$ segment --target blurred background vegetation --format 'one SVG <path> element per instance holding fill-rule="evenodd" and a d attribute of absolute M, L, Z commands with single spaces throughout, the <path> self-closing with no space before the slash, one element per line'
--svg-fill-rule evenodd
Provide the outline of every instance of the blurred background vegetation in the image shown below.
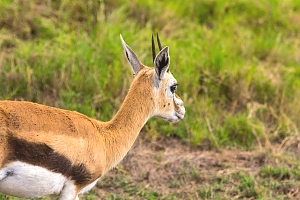
<path fill-rule="evenodd" d="M 151 44 L 151 34 L 159 32 L 163 46 L 170 46 L 171 64 L 170 68 L 179 83 L 177 92 L 184 100 L 187 111 L 184 121 L 174 124 L 152 118 L 143 129 L 144 137 L 151 140 L 172 137 L 180 138 L 190 145 L 205 149 L 230 149 L 253 150 L 273 152 L 277 149 L 286 149 L 291 147 L 299 155 L 300 138 L 299 134 L 300 118 L 300 0 L 171 0 L 27 0 L 0 0 L 0 99 L 24 100 L 77 111 L 106 122 L 117 112 L 129 88 L 133 78 L 131 70 L 123 54 L 119 33 L 135 52 L 144 64 L 152 67 Z M 299 187 L 299 157 L 291 168 L 273 168 L 267 166 L 261 169 L 258 176 L 253 176 L 247 173 L 239 173 L 237 180 L 244 181 L 237 188 L 243 193 L 247 193 L 246 197 L 256 198 L 265 192 L 267 196 L 278 187 L 271 184 L 269 189 L 259 187 L 265 183 L 273 183 L 268 179 L 260 181 L 261 177 L 293 177 L 297 175 L 292 181 Z M 205 199 L 210 192 L 219 190 L 209 185 L 208 193 L 201 185 L 200 195 Z M 276 184 L 285 184 L 280 178 Z M 232 188 L 230 180 L 228 188 Z M 0 199 L 7 198 L 0 195 Z"/>
<path fill-rule="evenodd" d="M 151 34 L 159 32 L 163 45 L 170 46 L 171 70 L 179 83 L 178 93 L 185 102 L 187 113 L 183 121 L 175 125 L 156 119 L 151 119 L 144 128 L 150 138 L 175 136 L 199 146 L 210 148 L 225 148 L 236 147 L 246 149 L 270 147 L 274 144 L 280 144 L 289 137 L 298 142 L 300 119 L 300 67 L 300 1 L 296 0 L 197 0 L 189 1 L 177 0 L 171 1 L 131 0 L 0 0 L 0 99 L 7 99 L 32 101 L 71 110 L 75 110 L 100 120 L 109 120 L 119 108 L 128 90 L 133 77 L 128 64 L 123 55 L 119 34 L 122 34 L 125 40 L 137 54 L 142 62 L 153 67 L 151 55 Z"/>

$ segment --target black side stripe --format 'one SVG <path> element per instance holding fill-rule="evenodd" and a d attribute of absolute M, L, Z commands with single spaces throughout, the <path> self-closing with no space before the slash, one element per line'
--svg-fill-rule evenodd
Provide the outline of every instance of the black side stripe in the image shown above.
<path fill-rule="evenodd" d="M 85 184 L 91 181 L 91 174 L 87 170 L 84 164 L 72 165 L 71 161 L 64 156 L 56 152 L 51 148 L 47 145 L 42 143 L 34 143 L 8 135 L 8 143 L 10 152 L 7 160 L 8 162 L 15 161 L 21 161 L 33 165 L 43 167 L 53 172 L 60 173 L 74 181 L 78 185 Z"/>

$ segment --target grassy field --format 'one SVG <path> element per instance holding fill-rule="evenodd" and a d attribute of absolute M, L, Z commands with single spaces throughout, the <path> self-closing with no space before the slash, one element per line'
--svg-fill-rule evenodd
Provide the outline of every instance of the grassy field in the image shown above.
<path fill-rule="evenodd" d="M 185 119 L 178 124 L 171 124 L 161 120 L 151 119 L 144 128 L 143 140 L 152 142 L 177 138 L 186 145 L 193 147 L 195 153 L 204 150 L 233 152 L 229 156 L 241 151 L 254 153 L 249 159 L 253 158 L 259 152 L 269 159 L 251 172 L 240 169 L 217 178 L 218 170 L 208 178 L 195 166 L 186 165 L 186 179 L 180 179 L 168 188 L 179 188 L 188 181 L 197 185 L 196 189 L 184 196 L 182 192 L 165 194 L 158 189 L 149 189 L 133 188 L 130 174 L 119 172 L 119 178 L 111 175 L 104 182 L 113 181 L 115 188 L 123 188 L 122 193 L 111 191 L 105 192 L 106 197 L 112 199 L 180 199 L 184 198 L 219 199 L 247 198 L 252 199 L 291 199 L 299 197 L 300 165 L 300 102 L 300 0 L 193 0 L 189 1 L 177 0 L 171 1 L 127 0 L 0 0 L 0 99 L 27 100 L 71 110 L 75 110 L 103 121 L 109 120 L 119 108 L 128 90 L 133 77 L 128 64 L 123 55 L 119 33 L 147 66 L 153 66 L 151 52 L 151 34 L 159 32 L 162 44 L 170 47 L 171 64 L 170 68 L 179 83 L 177 93 L 183 98 L 187 111 Z M 98 193 L 95 189 L 86 199 L 96 199 L 101 196 L 101 187 Z M 13 198 L 0 195 L 0 199 L 13 199 Z M 234 167 L 230 163 L 222 168 Z M 206 186 L 201 182 L 201 178 L 207 182 Z M 129 169 L 122 165 L 125 171 Z M 295 188 L 291 191 L 285 188 Z"/>

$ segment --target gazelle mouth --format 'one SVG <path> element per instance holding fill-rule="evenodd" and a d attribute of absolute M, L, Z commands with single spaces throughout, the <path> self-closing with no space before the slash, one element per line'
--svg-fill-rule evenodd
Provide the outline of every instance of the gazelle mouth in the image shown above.
<path fill-rule="evenodd" d="M 178 119 L 183 119 L 184 117 L 185 116 L 176 112 L 175 114 Z"/>

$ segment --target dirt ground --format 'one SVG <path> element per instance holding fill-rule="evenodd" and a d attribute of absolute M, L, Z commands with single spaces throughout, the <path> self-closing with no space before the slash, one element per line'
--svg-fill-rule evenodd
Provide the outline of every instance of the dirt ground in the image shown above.
<path fill-rule="evenodd" d="M 205 150 L 200 147 L 195 147 L 179 139 L 173 138 L 151 141 L 141 138 L 139 138 L 135 143 L 133 148 L 119 165 L 114 169 L 107 173 L 103 179 L 99 181 L 97 187 L 94 191 L 100 199 L 256 199 L 260 197 L 260 199 L 300 199 L 299 190 L 299 182 L 297 178 L 285 178 L 283 172 L 273 175 L 263 171 L 268 166 L 278 166 L 281 162 L 275 157 L 263 152 L 253 151 L 231 150 Z"/>

